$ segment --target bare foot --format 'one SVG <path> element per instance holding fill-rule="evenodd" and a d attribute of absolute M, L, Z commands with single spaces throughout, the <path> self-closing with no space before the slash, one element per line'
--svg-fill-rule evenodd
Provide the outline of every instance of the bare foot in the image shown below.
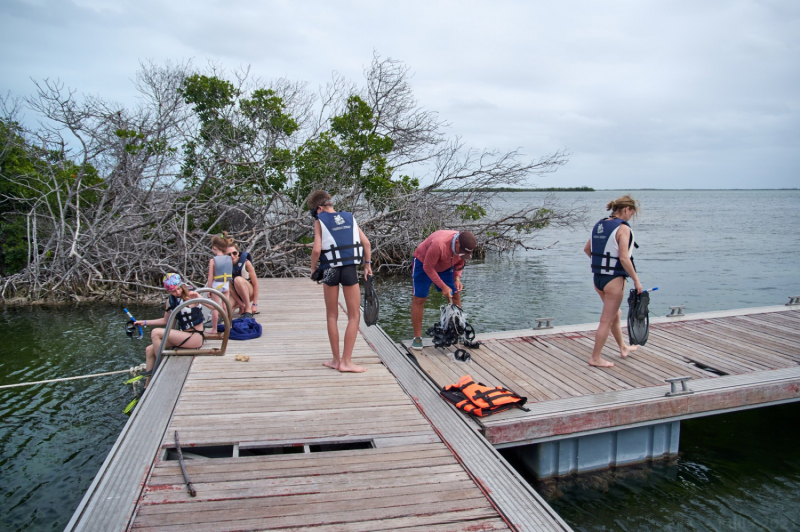
<path fill-rule="evenodd" d="M 333 360 L 329 360 L 329 361 L 324 362 L 323 365 L 332 369 L 339 369 L 339 362 Z"/>
<path fill-rule="evenodd" d="M 339 364 L 338 370 L 341 372 L 348 372 L 359 373 L 366 372 L 366 368 L 357 365 L 350 363 L 352 364 L 345 365 L 343 362 Z"/>
<path fill-rule="evenodd" d="M 613 367 L 614 363 L 605 360 L 601 358 L 599 361 L 593 361 L 591 358 L 588 363 L 588 364 L 592 366 L 599 367 Z"/>
<path fill-rule="evenodd" d="M 621 350 L 621 357 L 623 358 L 627 357 L 630 353 L 635 351 L 640 347 L 637 345 L 633 346 L 627 345 Z"/>

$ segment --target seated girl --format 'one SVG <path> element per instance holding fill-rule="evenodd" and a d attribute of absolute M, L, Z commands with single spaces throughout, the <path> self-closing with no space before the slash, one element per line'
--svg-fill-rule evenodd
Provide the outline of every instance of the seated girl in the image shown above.
<path fill-rule="evenodd" d="M 159 327 L 151 330 L 151 337 L 152 343 L 146 349 L 146 375 L 145 388 L 149 382 L 152 370 L 156 360 L 156 353 L 166 332 L 165 327 L 172 311 L 185 301 L 202 297 L 195 292 L 188 289 L 187 285 L 183 283 L 179 274 L 171 274 L 164 278 L 164 286 L 169 294 L 164 316 L 154 320 L 137 320 L 135 324 L 144 327 L 149 325 Z M 200 304 L 184 307 L 176 318 L 180 330 L 170 330 L 166 343 L 166 348 L 172 347 L 189 348 L 201 348 L 204 342 L 203 322 L 204 318 Z"/>

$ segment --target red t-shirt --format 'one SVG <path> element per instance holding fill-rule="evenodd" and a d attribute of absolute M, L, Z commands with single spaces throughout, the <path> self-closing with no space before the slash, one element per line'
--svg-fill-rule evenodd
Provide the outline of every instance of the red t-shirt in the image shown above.
<path fill-rule="evenodd" d="M 433 233 L 420 244 L 416 249 L 413 256 L 423 263 L 423 269 L 428 276 L 439 288 L 444 289 L 446 285 L 439 276 L 437 272 L 443 272 L 452 267 L 454 268 L 454 278 L 460 278 L 465 265 L 465 261 L 452 251 L 453 237 L 459 232 L 451 230 L 441 230 Z"/>

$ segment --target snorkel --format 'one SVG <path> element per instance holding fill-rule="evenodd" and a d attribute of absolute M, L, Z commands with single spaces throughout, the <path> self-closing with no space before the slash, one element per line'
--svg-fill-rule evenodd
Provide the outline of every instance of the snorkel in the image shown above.
<path fill-rule="evenodd" d="M 130 321 L 126 325 L 125 329 L 127 335 L 133 339 L 140 340 L 143 338 L 143 330 L 141 326 L 134 326 L 136 321 L 135 319 L 128 310 L 129 309 L 125 308 L 123 310 L 125 314 L 126 314 Z M 136 327 L 138 327 L 139 336 L 134 336 L 133 334 Z"/>

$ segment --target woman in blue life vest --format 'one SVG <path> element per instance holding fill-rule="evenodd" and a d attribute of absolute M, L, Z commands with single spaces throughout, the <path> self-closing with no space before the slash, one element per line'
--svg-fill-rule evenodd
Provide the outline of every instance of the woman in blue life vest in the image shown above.
<path fill-rule="evenodd" d="M 134 324 L 144 327 L 149 325 L 158 327 L 151 331 L 152 344 L 146 347 L 146 378 L 145 387 L 149 383 L 150 375 L 156 359 L 156 352 L 161 343 L 169 317 L 172 311 L 185 300 L 200 298 L 199 294 L 189 289 L 183 282 L 179 274 L 170 274 L 164 278 L 164 287 L 170 295 L 166 305 L 164 317 L 153 320 L 137 320 Z M 204 342 L 203 326 L 204 318 L 200 305 L 193 305 L 182 308 L 176 320 L 180 330 L 171 330 L 165 347 L 173 346 L 192 349 L 201 347 Z"/>
<path fill-rule="evenodd" d="M 258 280 L 252 262 L 252 258 L 248 252 L 240 252 L 238 245 L 235 243 L 231 243 L 227 251 L 233 262 L 232 278 L 230 294 L 232 306 L 239 309 L 242 317 L 246 318 L 250 318 L 257 312 L 258 304 Z"/>
<path fill-rule="evenodd" d="M 632 254 L 635 245 L 634 236 L 628 221 L 639 212 L 638 201 L 626 195 L 608 203 L 606 208 L 612 212 L 609 217 L 599 221 L 594 225 L 591 236 L 583 251 L 590 257 L 595 289 L 604 303 L 589 365 L 601 367 L 611 367 L 615 364 L 600 357 L 610 331 L 619 347 L 621 357 L 627 357 L 629 353 L 636 350 L 639 346 L 629 346 L 624 341 L 620 323 L 621 315 L 621 304 L 624 298 L 626 277 L 633 279 L 637 294 L 643 290 L 634 265 Z"/>
<path fill-rule="evenodd" d="M 359 328 L 361 294 L 358 282 L 357 264 L 364 263 L 364 276 L 372 275 L 371 264 L 371 248 L 370 243 L 351 213 L 344 211 L 338 212 L 334 210 L 330 194 L 322 190 L 316 190 L 309 195 L 307 203 L 314 220 L 314 239 L 311 261 L 311 273 L 320 271 L 326 309 L 327 329 L 333 357 L 330 361 L 323 362 L 325 366 L 344 372 L 363 372 L 367 370 L 352 363 L 352 354 Z M 347 309 L 348 324 L 345 331 L 344 346 L 340 356 L 339 344 L 338 315 L 339 284 L 342 286 Z"/>

